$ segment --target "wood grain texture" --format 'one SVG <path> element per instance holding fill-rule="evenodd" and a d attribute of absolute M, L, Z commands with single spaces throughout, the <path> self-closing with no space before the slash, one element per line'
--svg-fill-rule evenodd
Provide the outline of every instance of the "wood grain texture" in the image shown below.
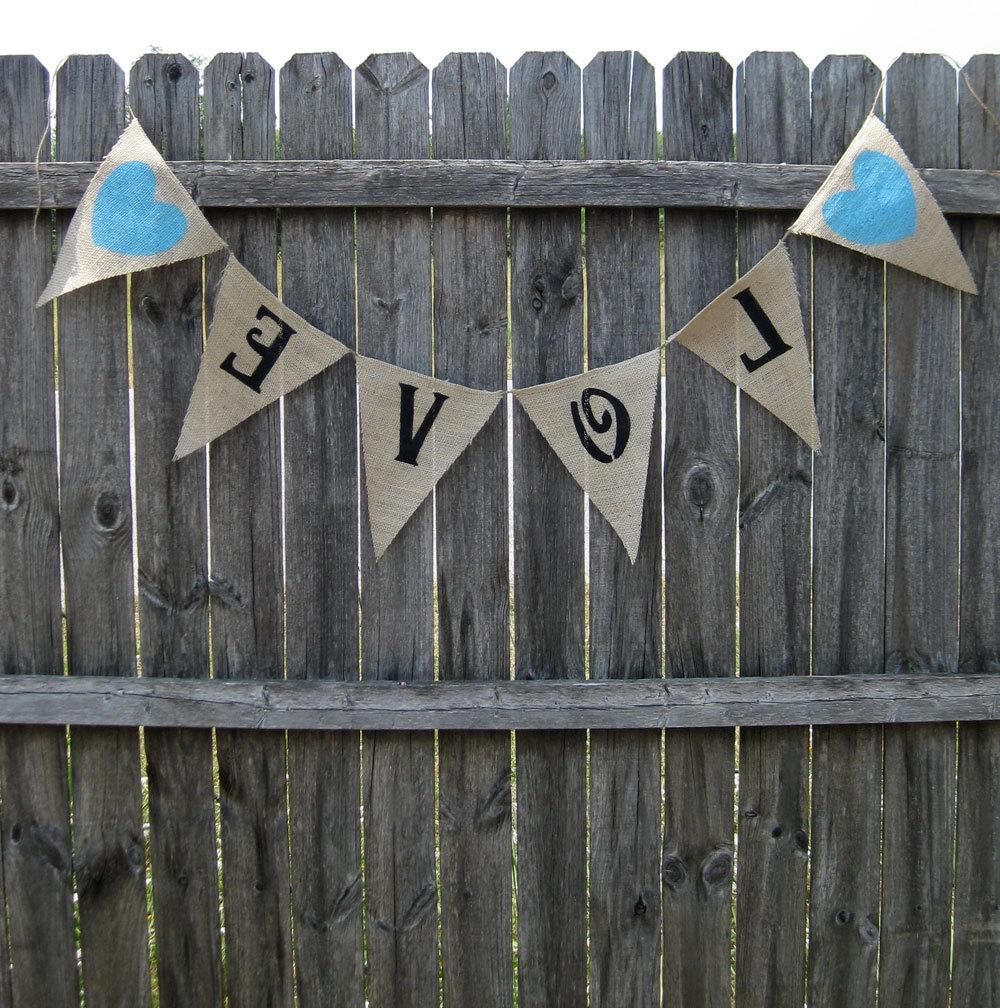
<path fill-rule="evenodd" d="M 1000 517 L 995 504 L 1000 497 L 1000 410 L 996 390 L 996 367 L 1000 312 L 1000 229 L 997 222 L 963 222 L 961 228 L 961 246 L 981 292 L 978 297 L 962 297 L 961 615 L 958 665 L 963 672 L 1000 673 Z M 959 725 L 954 922 L 951 1004 L 1000 1004 L 1000 863 L 996 854 L 1000 840 L 1000 797 L 995 786 L 1000 776 L 1000 726 L 963 724 Z M 1000 133 L 963 83 L 959 82 L 959 141 L 961 166 L 1000 170 Z M 979 55 L 965 66 L 972 88 L 994 110 L 1000 100 L 1000 57 Z"/>
<path fill-rule="evenodd" d="M 734 676 L 736 653 L 736 516 L 739 478 L 735 391 L 731 383 L 678 343 L 666 348 L 665 449 L 664 477 L 666 592 L 666 675 L 671 678 Z M 682 1008 L 729 1008 L 731 993 L 734 768 L 735 734 L 731 731 L 665 733 L 665 817 L 662 873 L 664 896 L 664 940 L 663 999 Z M 666 333 L 675 332 L 736 279 L 736 218 L 730 211 L 666 211 L 664 221 L 665 299 Z M 722 160 L 733 157 L 732 68 L 718 54 L 681 53 L 664 69 L 664 153 L 668 158 L 701 157 Z"/>
<path fill-rule="evenodd" d="M 502 161 L 458 160 L 361 159 L 354 161 L 229 162 L 224 160 L 172 163 L 174 171 L 201 207 L 230 207 L 508 207 L 627 206 L 747 210 L 802 210 L 828 175 L 831 166 L 700 162 L 506 159 Z M 0 164 L 0 209 L 74 208 L 97 169 L 97 162 L 42 164 Z M 992 171 L 927 169 L 921 175 L 946 213 L 1000 216 L 1000 181 Z"/>
<path fill-rule="evenodd" d="M 736 976 L 736 1008 L 800 1008 L 804 998 L 805 910 L 808 841 L 808 734 L 800 729 L 740 731 Z M 740 674 L 744 676 L 807 675 L 809 668 L 810 524 L 811 457 L 808 448 L 784 425 L 747 396 L 740 396 Z M 740 65 L 737 76 L 737 149 L 740 160 L 805 162 L 810 152 L 809 71 L 794 53 L 754 53 Z M 739 271 L 744 274 L 772 248 L 793 220 L 788 214 L 745 214 L 739 219 Z M 790 249 L 804 306 L 808 309 L 808 247 L 802 243 Z"/>
<path fill-rule="evenodd" d="M 51 217 L 43 214 L 36 228 L 32 213 L 22 212 L 0 216 L 0 275 L 8 279 L 0 319 L 0 403 L 0 550 L 5 571 L 0 580 L 0 673 L 59 674 L 62 668 L 59 532 L 54 389 L 53 313 L 33 307 L 51 268 Z M 10 946 L 10 973 L 0 969 L 0 1004 L 46 1003 L 54 1007 L 74 1005 L 78 999 L 73 907 L 70 824 L 67 792 L 66 737 L 63 728 L 20 728 L 0 731 L 0 827 L 6 907 L 4 922 Z M 49 77 L 34 57 L 0 57 L 0 120 L 7 125 L 0 137 L 0 159 L 32 159 L 48 123 Z M 48 146 L 39 155 L 48 160 Z"/>
<path fill-rule="evenodd" d="M 771 677 L 628 680 L 531 679 L 489 682 L 475 679 L 471 672 L 465 682 L 344 682 L 318 679 L 286 681 L 131 678 L 6 676 L 0 679 L 3 724 L 60 724 L 293 730 L 523 730 L 688 728 L 830 724 L 869 724 L 967 720 L 986 721 L 1000 718 L 1000 680 L 991 675 L 946 676 L 863 676 Z"/>
<path fill-rule="evenodd" d="M 590 895 L 589 976 L 590 1002 L 592 1006 L 658 1005 L 661 914 L 659 871 L 660 821 L 660 733 L 592 732 L 590 740 Z M 654 677 L 660 674 L 661 541 L 661 428 L 659 408 L 654 415 L 639 552 L 635 565 L 606 519 L 590 505 L 590 677 Z M 657 347 L 660 339 L 659 260 L 659 214 L 655 209 L 586 210 L 586 246 L 589 368 L 616 363 Z M 583 71 L 584 146 L 586 157 L 619 158 L 656 157 L 655 75 L 652 67 L 640 54 L 624 51 L 599 53 Z"/>
<path fill-rule="evenodd" d="M 817 414 L 825 450 L 814 459 L 812 609 L 813 675 L 829 675 L 856 668 L 873 675 L 883 670 L 884 582 L 884 382 L 883 263 L 822 241 L 813 241 L 813 315 Z M 813 733 L 812 848 L 809 930 L 809 1003 L 834 1008 L 862 1008 L 875 1005 L 879 914 L 882 744 L 880 727 L 817 730 Z M 837 161 L 867 117 L 880 85 L 880 71 L 864 57 L 828 57 L 814 71 L 812 83 L 812 156 Z"/>
<path fill-rule="evenodd" d="M 285 401 L 285 544 L 288 677 L 292 679 L 315 677 L 349 681 L 358 679 L 358 497 L 355 368 L 349 357 L 289 394 Z M 297 993 L 301 1008 L 358 1006 L 363 1003 L 362 892 L 360 834 L 360 736 L 355 731 L 320 735 L 294 733 L 288 740 L 293 912 Z M 355 341 L 354 296 L 354 222 L 351 210 L 285 210 L 282 215 L 282 299 L 312 324 L 353 347 Z M 352 150 L 351 71 L 335 54 L 296 55 L 282 68 L 280 81 L 282 157 L 350 157 Z"/>
<path fill-rule="evenodd" d="M 517 737 L 517 885 L 519 998 L 524 1003 L 566 1008 L 584 1003 L 587 994 L 585 857 L 586 847 L 585 735 L 580 731 Z M 513 419 L 515 675 L 556 679 L 579 673 L 584 664 L 584 555 L 583 498 L 578 486 L 518 404 Z M 511 290 L 513 381 L 515 388 L 560 378 L 583 369 L 583 291 L 579 210 L 518 211 L 511 213 Z M 575 158 L 580 148 L 580 70 L 564 53 L 527 53 L 510 72 L 511 156 L 521 158 Z"/>
<path fill-rule="evenodd" d="M 377 1008 L 435 1004 L 439 998 L 434 817 L 434 738 L 427 733 L 363 736 L 366 911 L 370 1003 Z M 367 355 L 424 373 L 432 372 L 431 253 L 430 214 L 425 211 L 366 210 L 358 212 L 358 296 L 359 350 Z M 433 544 L 432 495 L 424 501 L 380 560 L 375 562 L 365 494 L 361 498 L 362 677 L 367 680 L 434 679 Z M 429 72 L 409 53 L 370 56 L 355 72 L 356 152 L 362 157 L 423 157 L 429 152 Z"/>
<path fill-rule="evenodd" d="M 213 443 L 210 450 L 211 596 L 213 665 L 217 678 L 281 679 L 283 672 L 283 596 L 281 543 L 281 452 L 278 403 L 274 403 Z M 251 1006 L 290 1005 L 292 989 L 285 743 L 282 734 L 237 735 L 223 731 L 216 734 L 220 797 L 227 992 L 230 1003 Z M 274 73 L 258 54 L 217 55 L 204 70 L 204 149 L 206 157 L 267 159 L 274 156 Z M 274 211 L 215 211 L 209 219 L 245 267 L 272 291 L 277 289 L 277 229 Z M 212 293 L 223 264 L 221 254 L 207 260 L 207 280 Z"/>
<path fill-rule="evenodd" d="M 443 1003 L 511 1005 L 513 995 L 510 761 L 511 741 L 509 734 L 448 734 L 439 738 Z M 437 487 L 437 561 L 441 680 L 461 680 L 469 673 L 487 679 L 506 679 L 510 676 L 506 409 L 498 409 Z M 507 376 L 507 215 L 501 210 L 437 210 L 434 219 L 434 285 L 435 375 L 471 387 L 502 388 Z M 502 157 L 505 152 L 506 68 L 489 53 L 450 54 L 434 69 L 432 84 L 435 156 L 444 157 Z"/>
<path fill-rule="evenodd" d="M 59 299 L 60 496 L 69 671 L 71 675 L 136 675 L 133 581 L 126 284 L 124 276 L 96 284 Z M 103 731 L 75 729 L 71 737 L 73 805 L 74 870 L 77 887 L 84 994 L 88 1006 L 131 1008 L 150 1004 L 138 731 L 126 729 Z M 60 159 L 101 159 L 123 130 L 125 75 L 107 56 L 67 58 L 57 73 L 56 154 Z M 64 236 L 69 215 L 62 215 L 59 232 Z"/>
<path fill-rule="evenodd" d="M 143 675 L 164 676 L 171 667 L 181 676 L 206 676 L 209 658 L 206 457 L 203 451 L 173 464 L 173 451 L 197 373 L 202 347 L 202 261 L 198 259 L 133 275 L 131 287 L 136 460 L 136 511 L 140 596 L 140 638 Z M 158 988 L 161 1005 L 212 1008 L 222 1003 L 222 987 L 212 742 L 210 731 L 149 731 L 144 736 L 149 786 L 150 831 Z M 184 56 L 150 53 L 132 67 L 129 92 L 132 110 L 163 157 L 197 158 L 200 147 L 199 73 Z"/>
<path fill-rule="evenodd" d="M 886 273 L 886 368 L 887 430 L 885 661 L 889 672 L 954 674 L 958 663 L 959 390 L 959 293 L 891 266 Z M 888 726 L 884 732 L 883 867 L 879 1004 L 884 1008 L 936 1008 L 948 1002 L 955 795 L 955 727 L 944 724 L 903 729 Z M 955 165 L 958 160 L 957 80 L 953 69 L 941 56 L 900 56 L 887 73 L 887 123 L 915 164 Z"/>

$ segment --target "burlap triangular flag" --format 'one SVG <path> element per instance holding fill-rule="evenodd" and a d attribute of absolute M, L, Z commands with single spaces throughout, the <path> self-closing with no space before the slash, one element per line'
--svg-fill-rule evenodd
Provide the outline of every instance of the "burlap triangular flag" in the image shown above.
<path fill-rule="evenodd" d="M 200 448 L 352 352 L 349 347 L 312 326 L 282 303 L 230 254 L 219 284 L 207 343 L 175 453 L 175 460 Z"/>
<path fill-rule="evenodd" d="M 718 296 L 670 339 L 678 341 L 724 375 L 787 425 L 815 450 L 821 445 L 813 398 L 811 368 L 806 344 L 801 310 L 792 266 L 784 242 L 780 243 L 736 283 Z"/>
<path fill-rule="evenodd" d="M 443 475 L 470 444 L 493 413 L 502 398 L 503 392 L 475 390 L 416 373 L 360 355 L 357 361 L 362 449 L 368 497 L 369 520 L 376 559 L 383 553 Z"/>
<path fill-rule="evenodd" d="M 633 563 L 637 557 L 642 529 L 642 518 L 659 375 L 660 348 L 616 364 L 599 368 L 549 383 L 518 390 L 513 393 L 553 450 L 621 539 Z"/>
<path fill-rule="evenodd" d="M 137 120 L 132 121 L 112 148 L 84 193 L 63 240 L 52 276 L 38 302 L 39 306 L 74 289 L 109 278 L 209 254 L 225 245 L 145 134 Z"/>
<path fill-rule="evenodd" d="M 953 234 L 932 194 L 894 137 L 876 115 L 869 116 L 847 150 L 790 230 L 816 236 L 967 292 L 977 293 L 977 288 Z"/>

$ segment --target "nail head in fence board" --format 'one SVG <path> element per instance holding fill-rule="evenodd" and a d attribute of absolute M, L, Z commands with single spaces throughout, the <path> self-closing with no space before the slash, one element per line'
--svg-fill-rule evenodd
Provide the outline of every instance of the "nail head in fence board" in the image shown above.
<path fill-rule="evenodd" d="M 458 207 L 655 206 L 695 209 L 802 210 L 829 173 L 831 166 L 705 162 L 518 160 L 336 160 L 278 162 L 181 161 L 171 164 L 176 174 L 202 207 L 445 206 Z M 99 165 L 93 162 L 36 166 L 34 162 L 0 165 L 0 209 L 74 208 Z M 1000 216 L 1000 181 L 995 172 L 951 169 L 925 169 L 921 174 L 945 213 Z"/>
<path fill-rule="evenodd" d="M 439 997 L 434 807 L 434 739 L 430 733 L 409 733 L 363 737 L 366 907 L 370 1000 L 375 1007 L 436 1004 Z M 367 210 L 358 212 L 358 310 L 361 353 L 424 373 L 432 372 L 431 253 L 430 214 L 425 210 Z M 365 491 L 361 494 L 362 677 L 373 680 L 432 680 L 434 643 L 432 495 L 423 502 L 378 563 L 374 557 Z M 429 72 L 409 53 L 370 56 L 355 72 L 357 154 L 366 157 L 425 157 L 429 146 Z"/>
<path fill-rule="evenodd" d="M 358 679 L 358 500 L 355 365 L 348 357 L 285 397 L 285 545 L 288 676 L 294 678 Z M 288 739 L 292 898 L 298 1000 L 302 1008 L 356 1006 L 364 1001 L 360 827 L 360 736 L 356 731 L 324 734 L 294 733 Z M 354 346 L 354 219 L 352 210 L 288 210 L 282 212 L 283 300 L 309 322 Z M 353 144 L 351 70 L 333 53 L 294 55 L 282 69 L 280 79 L 282 156 L 350 157 Z"/>
<path fill-rule="evenodd" d="M 961 610 L 959 666 L 963 671 L 1000 672 L 1000 516 L 996 507 L 1000 496 L 1000 403 L 996 393 L 997 321 L 1000 316 L 1000 222 L 962 222 L 961 245 L 980 289 L 979 297 L 962 297 L 962 475 Z M 996 940 L 1000 899 L 1000 863 L 995 845 L 1000 841 L 1000 725 L 959 725 L 956 873 L 951 1004 L 991 1004 L 1000 992 L 1000 944 Z M 1000 170 L 1000 133 L 961 80 L 959 84 L 959 133 L 961 166 Z M 976 56 L 965 66 L 973 88 L 993 110 L 1000 106 L 1000 57 Z"/>
<path fill-rule="evenodd" d="M 443 995 L 445 1004 L 511 1005 L 513 995 L 510 761 L 511 735 L 500 732 L 487 734 L 446 733 L 439 738 Z M 509 609 L 506 408 L 499 409 L 437 486 L 437 561 L 441 680 L 463 679 L 469 673 L 491 679 L 509 679 Z M 434 270 L 435 374 L 471 387 L 503 388 L 507 375 L 507 224 L 504 210 L 436 210 L 434 218 Z M 504 157 L 507 69 L 490 53 L 451 53 L 433 71 L 434 155 L 444 157 Z"/>
<path fill-rule="evenodd" d="M 888 672 L 955 673 L 958 655 L 959 397 L 959 292 L 890 266 L 886 275 L 886 368 L 887 414 L 885 662 Z M 886 728 L 884 733 L 883 868 L 879 1000 L 881 1008 L 941 1007 L 948 1002 L 955 800 L 955 725 L 942 725 Z M 954 69 L 940 56 L 905 55 L 892 64 L 887 76 L 887 124 L 915 163 L 954 166 L 958 160 L 957 84 Z"/>
<path fill-rule="evenodd" d="M 281 679 L 282 669 L 281 458 L 278 403 L 274 403 L 210 445 L 212 643 L 215 674 L 221 678 Z M 228 997 L 232 1004 L 291 1005 L 291 953 L 284 738 L 280 734 L 248 736 L 219 732 L 217 736 L 221 814 L 222 863 Z M 271 68 L 257 53 L 217 55 L 204 70 L 205 156 L 266 159 L 274 156 L 274 76 Z M 277 229 L 273 210 L 215 211 L 209 219 L 245 267 L 270 289 L 276 291 Z M 222 267 L 222 255 L 206 261 L 210 293 Z"/>
<path fill-rule="evenodd" d="M 0 403 L 0 550 L 5 572 L 0 579 L 0 672 L 56 673 L 62 665 L 59 535 L 54 388 L 53 309 L 33 307 L 51 269 L 51 215 L 22 212 L 0 215 L 0 275 L 6 278 L 5 323 L 0 329 Z M 0 969 L 0 1004 L 46 1004 L 59 1008 L 78 1001 L 65 738 L 63 728 L 24 728 L 0 731 L 0 818 L 6 910 L 3 915 L 9 938 L 11 971 Z M 34 56 L 0 56 L 0 120 L 7 125 L 0 136 L 0 159 L 32 159 L 48 123 L 49 77 Z M 46 160 L 50 152 L 46 143 L 38 154 Z M 1 943 L 4 964 L 8 945 Z"/>
<path fill-rule="evenodd" d="M 801 1008 L 804 996 L 805 918 L 808 829 L 808 734 L 796 727 L 741 731 L 738 840 L 736 1008 Z M 740 675 L 807 675 L 809 670 L 810 522 L 811 456 L 807 446 L 767 411 L 745 395 L 741 396 L 740 585 Z M 810 153 L 809 71 L 794 53 L 756 53 L 741 64 L 737 76 L 738 156 L 745 161 L 807 161 Z M 788 214 L 746 214 L 739 219 L 740 270 L 745 273 L 773 247 L 793 220 Z M 804 305 L 808 308 L 808 246 L 790 248 Z M 780 920 L 780 929 L 768 924 Z"/>
<path fill-rule="evenodd" d="M 126 282 L 124 276 L 87 287 L 58 299 L 61 460 L 60 491 L 69 670 L 72 675 L 136 675 L 132 555 Z M 72 734 L 74 869 L 77 884 L 84 994 L 88 1005 L 149 1005 L 150 999 L 138 732 L 134 729 L 100 730 L 75 729 Z M 123 129 L 125 79 L 122 71 L 108 56 L 70 56 L 57 72 L 56 154 L 61 159 L 100 159 L 109 151 Z M 59 231 L 64 236 L 70 215 L 62 214 Z"/>
<path fill-rule="evenodd" d="M 665 446 L 666 676 L 675 678 L 735 675 L 736 573 L 736 515 L 739 478 L 735 391 L 731 383 L 679 343 L 666 347 Z M 665 736 L 665 831 L 663 848 L 664 926 L 663 999 L 679 1008 L 730 1008 L 731 982 L 734 769 L 735 735 L 731 729 L 696 732 L 667 732 Z M 736 217 L 731 211 L 666 211 L 664 220 L 665 300 L 666 333 L 676 331 L 736 279 Z M 680 53 L 664 70 L 664 152 L 666 157 L 704 157 L 722 160 L 733 157 L 733 68 L 716 53 Z"/>
<path fill-rule="evenodd" d="M 813 674 L 830 675 L 851 667 L 873 674 L 883 671 L 884 577 L 883 263 L 819 240 L 813 242 L 813 313 L 817 412 L 825 450 L 814 458 L 814 516 L 812 588 Z M 809 931 L 809 1003 L 839 1008 L 864 1008 L 875 1004 L 879 912 L 882 748 L 880 727 L 815 729 L 813 733 L 812 850 Z M 880 85 L 880 71 L 865 57 L 827 57 L 812 74 L 812 157 L 838 161 L 867 116 Z"/>
<path fill-rule="evenodd" d="M 569 1008 L 586 1002 L 586 853 L 585 736 L 581 731 L 516 737 L 519 996 L 523 1003 Z M 517 403 L 513 419 L 515 675 L 558 679 L 584 667 L 583 511 L 581 490 Z M 580 210 L 517 211 L 511 211 L 511 283 L 513 379 L 515 388 L 560 378 L 583 369 L 583 296 Z M 516 62 L 510 73 L 511 155 L 521 158 L 577 158 L 580 146 L 580 70 L 564 53 L 527 53 Z"/>
<path fill-rule="evenodd" d="M 202 261 L 198 259 L 132 275 L 131 285 L 135 435 L 136 519 L 139 569 L 141 658 L 144 675 L 163 676 L 170 669 L 185 677 L 207 675 L 209 650 L 206 466 L 204 451 L 173 464 L 172 455 L 198 369 L 202 346 Z M 144 736 L 149 787 L 150 829 L 158 989 L 162 1005 L 213 1008 L 222 1001 L 219 905 L 211 731 L 147 731 Z M 148 54 L 135 63 L 130 74 L 129 100 L 134 113 L 159 152 L 166 158 L 198 158 L 200 146 L 199 73 L 182 55 Z"/>
<path fill-rule="evenodd" d="M 659 878 L 660 812 L 660 732 L 592 732 L 590 740 L 590 892 L 589 984 L 591 1006 L 659 1005 L 661 898 Z M 596 508 L 590 506 L 590 673 L 593 678 L 650 678 L 660 675 L 661 529 L 661 431 L 659 409 L 654 418 L 639 555 L 634 566 L 617 535 Z M 589 368 L 612 364 L 657 347 L 659 340 L 659 213 L 654 209 L 586 210 L 586 232 Z M 599 53 L 583 71 L 584 147 L 588 158 L 656 157 L 655 75 L 652 67 L 640 54 L 624 51 Z"/>

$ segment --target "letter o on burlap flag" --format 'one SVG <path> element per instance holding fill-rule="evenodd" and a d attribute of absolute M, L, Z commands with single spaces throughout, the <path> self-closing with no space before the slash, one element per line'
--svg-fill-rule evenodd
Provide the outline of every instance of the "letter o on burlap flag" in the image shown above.
<path fill-rule="evenodd" d="M 623 362 L 514 392 L 516 398 L 553 450 L 621 540 L 633 564 L 638 555 L 659 375 L 660 347 Z"/>
<path fill-rule="evenodd" d="M 380 558 L 439 480 L 479 433 L 503 397 L 503 392 L 474 390 L 359 355 L 357 362 L 362 454 L 368 499 L 369 522 L 376 559 Z M 505 487 L 496 487 L 498 493 L 505 493 Z"/>
<path fill-rule="evenodd" d="M 70 291 L 101 280 L 210 254 L 226 246 L 145 134 L 136 119 L 126 129 L 105 158 L 82 197 L 62 243 L 53 273 L 39 300 L 38 306 Z"/>

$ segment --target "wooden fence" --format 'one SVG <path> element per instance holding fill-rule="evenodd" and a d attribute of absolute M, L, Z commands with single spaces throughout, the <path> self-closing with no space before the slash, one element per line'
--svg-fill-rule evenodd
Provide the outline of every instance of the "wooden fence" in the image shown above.
<path fill-rule="evenodd" d="M 333 54 L 296 56 L 277 73 L 257 55 L 221 54 L 199 71 L 181 56 L 146 55 L 126 74 L 107 57 L 71 56 L 55 74 L 54 161 L 48 159 L 49 76 L 33 57 L 0 57 L 0 308 L 0 672 L 0 883 L 0 1006 L 206 1006 L 560 1006 L 980 1008 L 1000 1002 L 1000 726 L 1000 505 L 1000 133 L 970 93 L 1000 108 L 1000 57 L 973 58 L 965 80 L 940 56 L 902 56 L 888 72 L 884 117 L 949 211 L 981 294 L 971 298 L 824 242 L 792 243 L 812 343 L 823 453 L 813 457 L 794 435 L 682 347 L 668 346 L 640 557 L 635 565 L 521 412 L 498 413 L 377 565 L 359 490 L 354 364 L 341 363 L 179 465 L 169 461 L 197 370 L 219 256 L 94 285 L 42 311 L 33 307 L 76 198 L 133 111 L 245 265 L 300 314 L 367 354 L 473 386 L 530 385 L 651 349 L 772 247 L 857 130 L 879 92 L 880 72 L 864 57 L 828 57 L 811 73 L 794 54 L 753 54 L 734 71 L 715 54 L 681 54 L 664 69 L 661 122 L 653 66 L 630 52 L 600 54 L 582 71 L 562 53 L 526 54 L 508 72 L 492 55 L 450 55 L 431 72 L 407 54 L 372 56 L 353 73 Z"/>

